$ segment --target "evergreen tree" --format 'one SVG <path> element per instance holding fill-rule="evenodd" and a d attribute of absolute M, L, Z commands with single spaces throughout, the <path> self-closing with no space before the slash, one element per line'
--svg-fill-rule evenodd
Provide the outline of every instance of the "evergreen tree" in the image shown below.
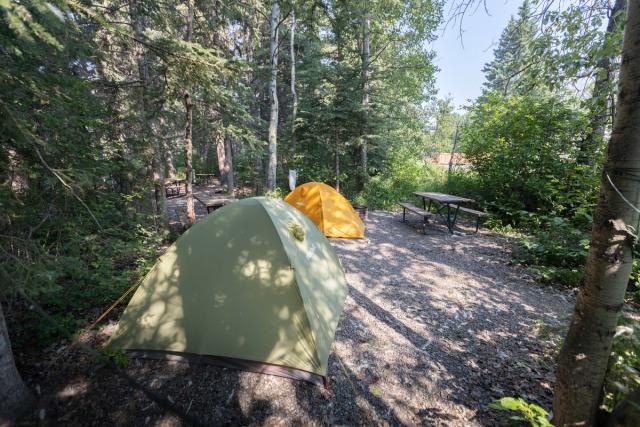
<path fill-rule="evenodd" d="M 498 91 L 504 95 L 515 94 L 524 94 L 537 84 L 535 80 L 535 73 L 539 60 L 534 56 L 536 37 L 536 24 L 532 14 L 530 0 L 525 0 L 519 9 L 516 17 L 511 17 L 506 27 L 502 33 L 498 45 L 494 51 L 494 59 L 483 68 L 486 77 L 485 88 L 490 91 Z"/>

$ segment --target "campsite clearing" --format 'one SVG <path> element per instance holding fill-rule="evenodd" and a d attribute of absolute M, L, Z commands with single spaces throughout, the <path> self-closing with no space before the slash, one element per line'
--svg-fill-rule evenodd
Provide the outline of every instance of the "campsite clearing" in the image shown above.
<path fill-rule="evenodd" d="M 535 333 L 539 324 L 553 328 L 561 325 L 573 302 L 573 293 L 537 284 L 524 268 L 510 264 L 509 241 L 484 231 L 468 236 L 451 236 L 445 227 L 431 229 L 426 236 L 402 223 L 400 213 L 370 212 L 365 240 L 332 240 L 347 274 L 349 292 L 329 360 L 330 390 L 299 381 L 207 365 L 151 360 L 131 360 L 125 372 L 145 387 L 202 424 L 256 425 L 321 424 L 361 425 L 365 424 L 470 426 L 496 424 L 486 405 L 501 396 L 518 395 L 549 408 L 554 368 L 548 347 Z M 41 402 L 43 418 L 51 424 L 80 425 L 187 425 L 183 419 L 154 402 L 107 368 L 100 368 L 79 352 L 72 351 L 51 368 L 51 377 L 44 378 L 47 360 L 37 360 L 41 367 L 29 366 L 27 380 L 34 389 L 38 384 L 44 396 L 54 396 Z M 94 344 L 104 343 L 115 328 L 115 320 L 99 332 L 82 338 Z M 61 344 L 48 350 L 48 358 L 54 358 Z"/>

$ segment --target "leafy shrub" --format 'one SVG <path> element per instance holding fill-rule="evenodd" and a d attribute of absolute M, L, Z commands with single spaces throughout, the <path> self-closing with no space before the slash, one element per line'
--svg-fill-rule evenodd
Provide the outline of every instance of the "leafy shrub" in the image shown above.
<path fill-rule="evenodd" d="M 585 115 L 581 110 L 573 107 L 572 103 L 547 93 L 533 93 L 529 95 L 505 97 L 496 93 L 486 93 L 472 108 L 469 124 L 465 128 L 462 144 L 465 153 L 472 163 L 474 169 L 482 179 L 481 191 L 484 199 L 493 205 L 493 211 L 508 223 L 516 223 L 522 219 L 520 212 L 525 211 L 544 214 L 555 214 L 570 217 L 575 206 L 585 206 L 585 198 L 595 200 L 595 185 L 584 185 L 591 183 L 594 173 L 592 169 L 576 166 L 577 149 L 575 142 L 586 128 Z"/>
<path fill-rule="evenodd" d="M 622 315 L 619 320 L 617 329 L 614 338 L 605 384 L 604 391 L 603 408 L 610 411 L 623 401 L 630 392 L 640 387 L 640 322 L 624 315 Z"/>
<path fill-rule="evenodd" d="M 464 171 L 458 171 L 452 175 L 449 189 L 447 179 L 447 170 L 433 164 L 427 159 L 405 146 L 401 146 L 391 151 L 386 173 L 374 176 L 370 179 L 364 191 L 352 198 L 371 208 L 396 209 L 399 201 L 407 201 L 413 199 L 412 193 L 418 191 L 429 191 L 454 192 L 461 195 L 469 194 L 476 186 L 474 175 Z"/>
<path fill-rule="evenodd" d="M 527 218 L 520 223 L 529 223 L 532 228 L 533 236 L 527 235 L 521 237 L 522 251 L 516 258 L 517 261 L 530 266 L 532 271 L 548 282 L 559 283 L 567 286 L 574 287 L 578 285 L 583 275 L 583 267 L 586 261 L 591 236 L 586 232 L 576 228 L 564 218 L 526 214 Z"/>
<path fill-rule="evenodd" d="M 547 411 L 535 404 L 527 402 L 521 398 L 504 397 L 495 401 L 489 405 L 490 408 L 495 410 L 519 414 L 510 416 L 509 419 L 514 425 L 529 425 L 533 427 L 553 427 L 549 420 Z"/>

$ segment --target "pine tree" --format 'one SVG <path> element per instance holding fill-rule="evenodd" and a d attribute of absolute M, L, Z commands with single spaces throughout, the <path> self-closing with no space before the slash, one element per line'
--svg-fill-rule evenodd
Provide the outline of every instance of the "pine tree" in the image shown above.
<path fill-rule="evenodd" d="M 483 68 L 486 77 L 485 88 L 491 91 L 498 91 L 504 95 L 515 94 L 529 90 L 534 83 L 531 77 L 536 67 L 536 58 L 532 55 L 536 36 L 536 25 L 532 14 L 530 0 L 525 0 L 519 9 L 516 17 L 511 17 L 506 27 L 502 33 L 498 45 L 494 51 L 494 59 Z"/>

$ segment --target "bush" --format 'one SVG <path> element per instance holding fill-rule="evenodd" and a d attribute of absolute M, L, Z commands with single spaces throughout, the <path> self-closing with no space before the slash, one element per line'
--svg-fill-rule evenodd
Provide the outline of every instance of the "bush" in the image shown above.
<path fill-rule="evenodd" d="M 624 400 L 630 392 L 640 387 L 640 323 L 632 318 L 622 315 L 619 320 L 613 343 L 612 352 L 609 361 L 609 365 L 604 388 L 603 409 L 611 411 Z"/>
<path fill-rule="evenodd" d="M 386 173 L 374 176 L 370 179 L 364 191 L 352 199 L 364 204 L 370 208 L 395 209 L 398 202 L 410 200 L 414 197 L 412 193 L 418 191 L 454 192 L 458 195 L 467 195 L 476 187 L 474 175 L 465 171 L 458 171 L 452 174 L 449 186 L 447 182 L 447 170 L 433 164 L 427 159 L 405 146 L 401 146 L 391 151 Z"/>
<path fill-rule="evenodd" d="M 506 98 L 498 94 L 489 93 L 480 98 L 472 110 L 469 123 L 465 128 L 462 144 L 463 150 L 472 163 L 475 171 L 482 177 L 480 190 L 484 199 L 493 205 L 493 211 L 508 223 L 517 224 L 522 211 L 571 217 L 576 207 L 595 202 L 597 183 L 593 169 L 576 166 L 577 142 L 586 127 L 585 114 L 567 101 L 547 93 L 535 93 L 525 96 L 514 96 Z"/>

